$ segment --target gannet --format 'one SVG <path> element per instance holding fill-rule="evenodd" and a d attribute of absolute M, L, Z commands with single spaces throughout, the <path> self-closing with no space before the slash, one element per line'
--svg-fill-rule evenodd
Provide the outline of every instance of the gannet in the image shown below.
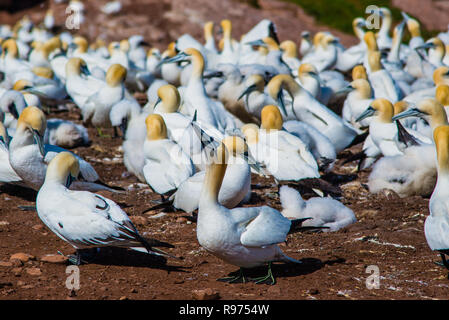
<path fill-rule="evenodd" d="M 302 198 L 300 193 L 296 190 L 285 185 L 280 187 L 279 194 L 282 207 L 283 208 L 282 213 L 284 217 L 299 219 L 311 218 L 302 223 L 302 226 L 322 226 L 330 228 L 328 229 L 323 229 L 324 232 L 329 231 L 336 231 L 349 225 L 356 222 L 357 220 L 353 211 L 335 199 L 317 197 L 311 198 L 306 201 Z"/>
<path fill-rule="evenodd" d="M 221 205 L 218 201 L 219 192 L 226 172 L 228 154 L 225 147 L 222 143 L 212 155 L 210 163 L 207 167 L 199 203 L 197 225 L 197 238 L 200 245 L 209 252 L 228 263 L 240 267 L 240 274 L 234 277 L 219 279 L 231 283 L 235 282 L 246 281 L 242 268 L 251 268 L 268 264 L 268 272 L 267 276 L 255 279 L 256 283 L 267 282 L 271 284 L 276 283 L 271 271 L 271 263 L 275 261 L 281 261 L 289 263 L 301 263 L 284 254 L 277 244 L 284 241 L 293 223 L 286 218 L 278 211 L 267 206 L 229 209 Z"/>
<path fill-rule="evenodd" d="M 173 247 L 172 245 L 153 239 L 147 239 L 141 236 L 125 212 L 113 201 L 100 195 L 85 191 L 74 191 L 68 189 L 72 181 L 77 178 L 80 173 L 80 166 L 77 159 L 71 153 L 61 152 L 49 163 L 45 176 L 45 181 L 39 191 L 36 200 L 36 206 L 39 217 L 45 225 L 59 237 L 73 246 L 76 250 L 76 255 L 69 259 L 71 263 L 78 265 L 84 262 L 83 249 L 95 247 L 122 247 L 157 255 L 167 255 L 163 251 L 154 247 Z"/>
<path fill-rule="evenodd" d="M 229 209 L 233 208 L 240 204 L 251 192 L 251 171 L 248 162 L 249 150 L 245 140 L 237 136 L 227 136 L 222 141 L 229 153 L 227 168 L 218 196 L 218 202 L 222 205 Z M 200 199 L 201 190 L 205 177 L 205 171 L 200 171 L 180 184 L 177 190 L 171 198 L 173 201 L 173 206 L 178 209 L 188 212 L 192 212 L 197 209 Z"/>

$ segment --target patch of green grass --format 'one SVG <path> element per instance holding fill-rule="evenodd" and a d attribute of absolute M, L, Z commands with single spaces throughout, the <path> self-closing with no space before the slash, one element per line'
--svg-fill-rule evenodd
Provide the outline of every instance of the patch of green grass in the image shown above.
<path fill-rule="evenodd" d="M 353 18 L 360 17 L 366 18 L 369 15 L 364 12 L 369 5 L 375 5 L 379 7 L 387 7 L 391 10 L 394 24 L 401 21 L 402 19 L 401 11 L 397 8 L 393 7 L 390 0 L 282 0 L 299 5 L 304 9 L 306 13 L 314 17 L 318 23 L 331 27 L 349 34 L 353 34 L 352 25 Z M 425 30 L 423 26 L 421 26 L 422 34 L 425 39 L 438 33 L 434 31 Z"/>

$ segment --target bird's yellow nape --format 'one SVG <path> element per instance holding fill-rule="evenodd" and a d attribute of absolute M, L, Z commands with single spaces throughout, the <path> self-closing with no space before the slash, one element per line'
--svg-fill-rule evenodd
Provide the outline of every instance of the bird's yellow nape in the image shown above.
<path fill-rule="evenodd" d="M 267 130 L 267 131 L 274 130 L 280 130 L 282 129 L 283 121 L 282 116 L 279 110 L 279 108 L 273 105 L 267 105 L 262 109 L 261 114 L 261 128 Z"/>
<path fill-rule="evenodd" d="M 362 79 L 368 80 L 368 79 L 365 67 L 362 65 L 356 65 L 352 70 L 352 78 L 353 80 Z"/>
<path fill-rule="evenodd" d="M 394 103 L 393 108 L 394 115 L 396 115 L 408 109 L 409 107 L 409 103 L 407 101 L 403 100 Z"/>
<path fill-rule="evenodd" d="M 357 79 L 351 82 L 351 86 L 355 89 L 356 89 L 358 93 L 359 93 L 361 98 L 367 99 L 371 98 L 372 92 L 371 87 L 368 81 L 362 78 L 361 79 Z"/>
<path fill-rule="evenodd" d="M 376 38 L 373 32 L 371 31 L 367 31 L 364 36 L 364 40 L 367 46 L 369 51 L 378 51 L 378 48 Z"/>
<path fill-rule="evenodd" d="M 433 74 L 433 80 L 435 85 L 437 86 L 441 84 L 445 84 L 449 85 L 449 67 L 443 66 L 441 66 L 436 69 Z"/>
<path fill-rule="evenodd" d="M 290 58 L 297 58 L 298 54 L 297 46 L 295 42 L 290 40 L 286 40 L 281 43 L 279 47 L 280 47 L 281 50 L 283 50 L 285 55 Z"/>
<path fill-rule="evenodd" d="M 204 24 L 204 36 L 206 41 L 212 38 L 213 38 L 213 33 L 214 23 L 211 21 L 209 21 Z"/>
<path fill-rule="evenodd" d="M 162 105 L 164 112 L 169 113 L 177 112 L 180 104 L 180 95 L 176 87 L 170 84 L 166 85 L 162 86 L 158 89 L 157 93 L 158 97 L 162 100 Z"/>
<path fill-rule="evenodd" d="M 65 184 L 69 174 L 74 178 L 78 177 L 80 171 L 79 162 L 73 154 L 69 152 L 64 151 L 57 154 L 50 162 L 48 166 L 46 175 L 46 179 L 55 181 L 55 180 L 61 183 Z"/>
<path fill-rule="evenodd" d="M 106 82 L 109 86 L 114 87 L 115 87 L 122 83 L 126 79 L 127 73 L 127 69 L 120 64 L 112 64 L 114 65 L 110 66 L 106 74 Z"/>
<path fill-rule="evenodd" d="M 233 153 L 234 155 L 241 154 L 248 152 L 248 146 L 245 141 L 241 137 L 237 136 L 227 136 L 221 141 L 225 145 L 229 152 Z"/>
<path fill-rule="evenodd" d="M 14 84 L 12 89 L 16 91 L 21 91 L 27 88 L 32 87 L 32 83 L 30 81 L 23 79 L 17 80 Z"/>
<path fill-rule="evenodd" d="M 22 129 L 26 128 L 37 131 L 43 138 L 46 128 L 46 119 L 45 115 L 42 110 L 35 106 L 28 106 L 23 110 L 18 119 L 17 127 Z"/>
<path fill-rule="evenodd" d="M 44 78 L 51 79 L 53 78 L 54 74 L 52 69 L 47 67 L 34 67 L 32 70 L 32 72 L 36 75 Z"/>
<path fill-rule="evenodd" d="M 436 128 L 436 127 L 444 125 L 448 125 L 448 122 L 446 112 L 442 104 L 437 101 L 437 100 L 432 98 L 428 98 L 421 101 L 417 104 L 417 109 L 425 114 L 430 115 L 430 124 L 432 128 Z"/>
<path fill-rule="evenodd" d="M 250 123 L 242 126 L 240 130 L 241 130 L 245 137 L 246 142 L 251 145 L 254 144 L 258 143 L 259 128 L 256 124 L 252 123 Z"/>
<path fill-rule="evenodd" d="M 449 128 L 448 124 L 443 126 L 440 126 L 435 129 L 433 134 L 436 147 L 438 164 L 438 168 L 439 172 L 449 173 Z"/>
<path fill-rule="evenodd" d="M 4 57 L 5 55 L 9 57 L 18 58 L 18 53 L 19 55 L 18 48 L 17 44 L 15 40 L 11 38 L 6 40 L 2 43 L 2 56 Z"/>
<path fill-rule="evenodd" d="M 317 70 L 312 64 L 308 63 L 302 63 L 298 69 L 298 75 L 310 74 L 317 75 L 318 75 L 318 71 Z"/>
<path fill-rule="evenodd" d="M 436 95 L 435 93 L 436 100 L 444 106 L 449 106 L 449 85 L 442 84 L 442 85 L 437 86 L 436 91 Z"/>
<path fill-rule="evenodd" d="M 372 51 L 368 53 L 368 61 L 372 72 L 378 71 L 382 69 L 381 60 L 381 56 L 380 51 Z"/>
<path fill-rule="evenodd" d="M 382 122 L 387 123 L 391 123 L 394 111 L 394 109 L 392 103 L 388 100 L 384 98 L 381 98 L 374 100 L 370 106 L 378 112 L 378 119 Z"/>
<path fill-rule="evenodd" d="M 163 118 L 158 114 L 149 114 L 145 120 L 147 132 L 147 139 L 150 140 L 156 140 L 167 139 L 167 130 L 165 122 Z"/>
<path fill-rule="evenodd" d="M 77 48 L 77 51 L 81 53 L 86 53 L 88 49 L 89 44 L 88 43 L 87 39 L 81 36 L 77 36 L 73 39 L 73 43 L 76 44 Z"/>
<path fill-rule="evenodd" d="M 83 67 L 87 67 L 87 65 L 83 59 L 75 57 L 76 58 L 70 58 L 68 62 L 66 64 L 66 76 L 75 75 L 80 75 L 81 73 L 81 68 Z"/>

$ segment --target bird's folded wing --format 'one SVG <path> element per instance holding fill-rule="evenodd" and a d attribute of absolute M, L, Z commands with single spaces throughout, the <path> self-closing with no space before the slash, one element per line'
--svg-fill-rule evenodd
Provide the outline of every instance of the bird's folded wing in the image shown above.
<path fill-rule="evenodd" d="M 291 222 L 278 211 L 266 206 L 253 209 L 258 211 L 258 215 L 247 221 L 247 224 L 244 232 L 242 232 L 240 239 L 242 245 L 250 247 L 262 247 L 284 242 L 290 229 Z"/>

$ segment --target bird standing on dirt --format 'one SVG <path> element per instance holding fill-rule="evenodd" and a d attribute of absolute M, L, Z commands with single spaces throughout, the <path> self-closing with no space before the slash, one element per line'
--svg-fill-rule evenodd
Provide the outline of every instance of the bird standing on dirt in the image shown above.
<path fill-rule="evenodd" d="M 69 261 L 77 265 L 83 263 L 83 249 L 109 246 L 130 248 L 134 250 L 151 254 L 167 256 L 165 252 L 153 247 L 173 247 L 172 245 L 153 239 L 146 239 L 141 236 L 127 215 L 115 202 L 102 196 L 85 191 L 73 191 L 68 189 L 72 181 L 77 178 L 80 172 L 80 167 L 77 159 L 70 152 L 61 152 L 51 161 L 46 172 L 45 181 L 38 193 L 36 201 L 36 205 L 39 218 L 58 236 L 69 243 L 77 250 L 75 256 L 69 257 Z"/>

